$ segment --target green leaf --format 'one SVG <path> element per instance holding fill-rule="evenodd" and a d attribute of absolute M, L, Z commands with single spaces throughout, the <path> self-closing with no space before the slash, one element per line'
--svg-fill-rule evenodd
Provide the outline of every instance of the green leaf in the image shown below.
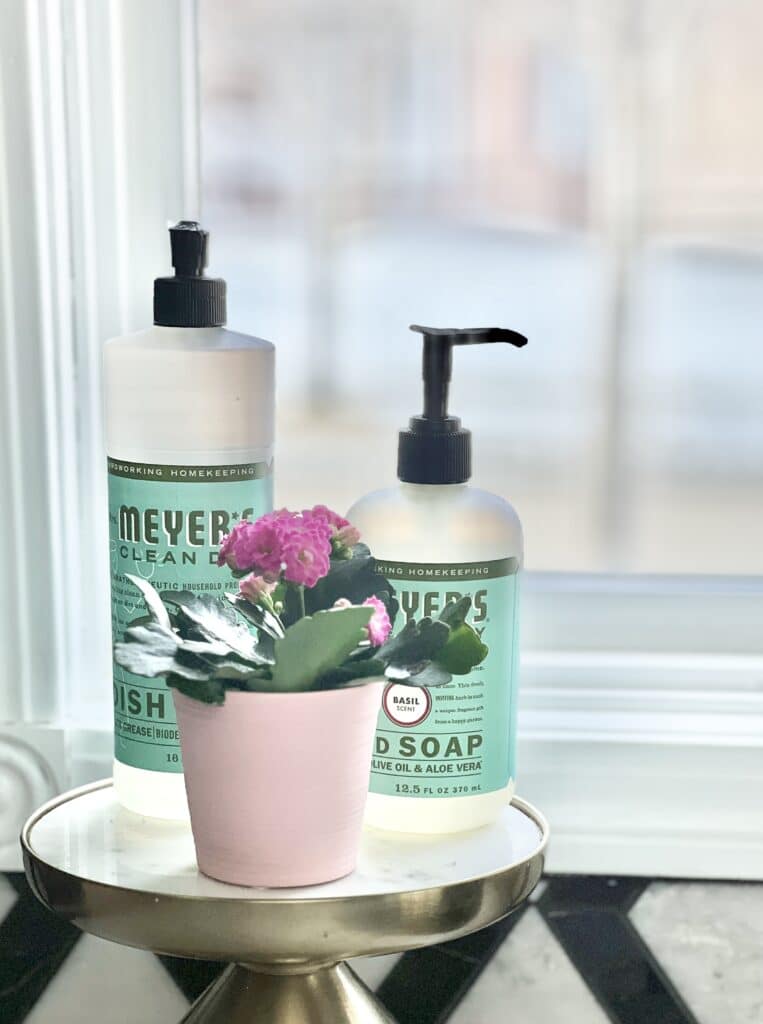
<path fill-rule="evenodd" d="M 159 593 L 150 582 L 140 577 L 130 574 L 125 574 L 127 579 L 131 581 L 141 593 L 144 599 L 151 616 L 158 624 L 167 630 L 171 629 L 170 617 Z"/>
<path fill-rule="evenodd" d="M 321 675 L 317 681 L 316 689 L 334 689 L 362 685 L 374 677 L 380 679 L 384 676 L 385 668 L 384 663 L 378 659 L 373 659 L 360 662 L 346 663 Z"/>
<path fill-rule="evenodd" d="M 278 640 L 267 633 L 261 633 L 257 648 L 258 652 L 266 665 L 271 666 L 275 663 L 275 645 Z"/>
<path fill-rule="evenodd" d="M 252 662 L 258 663 L 262 660 L 257 651 L 256 639 L 246 626 L 239 620 L 233 608 L 223 600 L 207 594 L 198 595 L 189 591 L 165 592 L 164 599 L 178 608 L 180 616 L 186 619 L 207 639 L 220 641 L 231 651 Z"/>
<path fill-rule="evenodd" d="M 439 616 L 439 621 L 446 623 L 451 630 L 455 630 L 464 623 L 472 604 L 472 600 L 471 596 L 467 595 L 459 599 L 455 599 L 447 603 Z"/>
<path fill-rule="evenodd" d="M 215 659 L 210 662 L 211 678 L 239 682 L 245 681 L 255 675 L 261 678 L 267 678 L 270 674 L 262 668 L 254 669 L 251 664 L 231 658 L 217 660 Z"/>
<path fill-rule="evenodd" d="M 389 666 L 396 668 L 409 669 L 413 666 L 432 659 L 447 642 L 450 631 L 448 626 L 444 623 L 425 617 L 418 621 L 410 620 L 400 632 L 390 638 L 377 650 L 377 656 Z"/>
<path fill-rule="evenodd" d="M 225 593 L 226 598 L 239 614 L 258 629 L 275 639 L 281 639 L 284 635 L 284 627 L 278 616 L 267 608 L 253 604 L 236 593 Z"/>
<path fill-rule="evenodd" d="M 376 656 L 378 649 L 365 640 L 363 643 L 350 654 L 348 660 L 354 663 L 361 662 Z"/>
<path fill-rule="evenodd" d="M 315 587 L 305 590 L 306 610 L 308 614 L 331 608 L 337 599 L 344 597 L 355 605 L 359 605 L 370 596 L 377 596 L 384 603 L 393 624 L 399 607 L 394 589 L 387 579 L 376 571 L 376 562 L 366 545 L 358 544 L 352 550 L 352 556 L 349 560 L 331 559 L 329 575 L 318 581 Z"/>
<path fill-rule="evenodd" d="M 472 627 L 464 623 L 452 630 L 446 643 L 436 656 L 436 662 L 453 675 L 465 675 L 484 660 L 488 653 L 488 647 L 483 643 Z"/>
<path fill-rule="evenodd" d="M 119 642 L 114 645 L 114 656 L 116 663 L 133 674 L 151 678 L 172 673 L 176 673 L 188 679 L 205 680 L 209 674 L 202 661 L 192 655 L 184 659 L 179 659 L 181 641 L 171 632 L 165 629 L 157 622 L 149 622 L 148 624 L 132 627 L 126 631 L 124 642 Z"/>
<path fill-rule="evenodd" d="M 185 653 L 198 655 L 203 658 L 226 658 L 231 652 L 227 645 L 219 641 L 213 641 L 186 639 L 177 636 L 180 650 Z"/>
<path fill-rule="evenodd" d="M 246 679 L 230 684 L 230 688 L 236 689 L 245 692 L 273 692 L 272 679 L 270 675 L 264 675 L 258 672 L 251 675 Z"/>
<path fill-rule="evenodd" d="M 276 691 L 303 691 L 311 689 L 319 678 L 340 665 L 365 637 L 365 628 L 369 623 L 373 610 L 369 607 L 351 608 L 317 612 L 312 616 L 306 616 L 287 629 L 284 638 L 276 643 L 275 652 L 276 661 L 273 673 L 272 689 Z"/>
<path fill-rule="evenodd" d="M 190 698 L 209 704 L 222 705 L 225 700 L 225 687 L 222 682 L 210 679 L 206 679 L 194 682 L 173 674 L 167 677 L 167 684 Z"/>
<path fill-rule="evenodd" d="M 431 688 L 438 687 L 446 685 L 452 681 L 452 676 L 450 672 L 445 669 L 435 661 L 426 663 L 406 678 L 395 678 L 394 681 L 404 685 L 408 685 Z"/>
<path fill-rule="evenodd" d="M 291 584 L 286 584 L 280 592 L 283 606 L 281 613 L 284 624 L 287 629 L 301 619 L 308 609 L 304 602 L 305 588 Z"/>

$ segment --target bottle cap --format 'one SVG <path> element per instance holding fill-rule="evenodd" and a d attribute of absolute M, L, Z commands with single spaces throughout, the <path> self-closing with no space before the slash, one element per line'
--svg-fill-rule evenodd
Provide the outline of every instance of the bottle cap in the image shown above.
<path fill-rule="evenodd" d="M 517 332 L 502 328 L 442 329 L 411 325 L 410 329 L 423 335 L 424 406 L 422 415 L 411 417 L 408 430 L 400 431 L 398 451 L 398 478 L 404 482 L 427 484 L 444 484 L 463 483 L 471 477 L 471 433 L 461 426 L 460 418 L 448 414 L 448 393 L 452 372 L 452 349 L 456 346 L 504 342 L 519 347 L 527 345 L 527 338 Z"/>
<path fill-rule="evenodd" d="M 204 276 L 204 269 L 207 263 L 208 233 L 193 221 L 181 221 L 169 229 L 172 255 L 172 264 L 175 269 L 175 276 L 157 278 L 154 283 L 154 324 L 161 326 L 192 327 L 208 327 L 221 326 L 226 323 L 226 284 L 224 280 Z"/>

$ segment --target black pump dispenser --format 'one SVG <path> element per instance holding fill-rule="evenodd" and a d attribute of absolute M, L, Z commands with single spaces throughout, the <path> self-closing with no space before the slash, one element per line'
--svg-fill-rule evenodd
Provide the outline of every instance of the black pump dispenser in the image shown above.
<path fill-rule="evenodd" d="M 410 329 L 423 335 L 423 358 L 424 404 L 422 415 L 411 418 L 408 430 L 400 431 L 398 453 L 398 478 L 404 482 L 426 484 L 453 484 L 466 482 L 471 475 L 471 432 L 462 427 L 459 418 L 448 414 L 448 393 L 452 372 L 452 346 L 505 342 L 520 348 L 527 344 L 527 338 L 512 330 L 501 328 L 442 329 L 411 325 Z"/>
<path fill-rule="evenodd" d="M 208 233 L 193 221 L 181 221 L 169 229 L 172 254 L 172 264 L 175 269 L 175 276 L 158 278 L 154 281 L 154 324 L 161 326 L 190 327 L 216 327 L 226 324 L 226 284 L 224 280 L 204 276 L 204 269 L 207 263 Z"/>

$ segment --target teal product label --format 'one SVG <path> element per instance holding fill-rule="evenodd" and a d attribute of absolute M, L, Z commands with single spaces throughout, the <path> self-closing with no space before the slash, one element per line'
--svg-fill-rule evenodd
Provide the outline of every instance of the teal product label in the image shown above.
<path fill-rule="evenodd" d="M 519 590 L 519 563 L 515 558 L 470 563 L 435 564 L 377 561 L 377 569 L 395 586 L 401 609 L 394 629 L 401 629 L 409 619 L 438 616 L 447 602 L 468 594 L 473 600 L 468 620 L 489 650 L 485 660 L 466 675 L 453 677 L 447 686 L 428 689 L 389 683 L 385 688 L 377 728 L 370 786 L 371 793 L 402 797 L 435 798 L 479 795 L 504 788 L 515 773 Z"/>
<path fill-rule="evenodd" d="M 160 590 L 188 590 L 221 596 L 238 587 L 227 567 L 217 567 L 217 553 L 223 536 L 243 519 L 254 519 L 272 509 L 272 477 L 270 464 L 264 462 L 207 466 L 138 463 L 108 458 L 108 470 L 112 622 L 113 640 L 121 639 L 127 626 L 148 612 L 142 597 L 124 574 L 141 576 Z M 115 759 L 136 768 L 175 773 L 183 772 L 173 698 L 163 678 L 137 677 L 114 663 L 113 682 L 115 712 Z"/>

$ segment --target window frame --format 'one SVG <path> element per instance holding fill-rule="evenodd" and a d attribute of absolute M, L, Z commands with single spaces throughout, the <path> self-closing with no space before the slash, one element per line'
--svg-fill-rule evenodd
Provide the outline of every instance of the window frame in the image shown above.
<path fill-rule="evenodd" d="M 0 472 L 10 483 L 5 527 L 13 538 L 7 588 L 17 599 L 0 620 L 5 682 L 0 691 L 0 752 L 24 746 L 27 760 L 19 781 L 47 777 L 50 790 L 110 773 L 112 728 L 97 697 L 111 678 L 104 453 L 100 401 L 100 350 L 103 340 L 147 323 L 151 279 L 165 267 L 166 221 L 199 214 L 199 162 L 196 5 L 190 0 L 111 2 L 96 0 L 31 0 L 9 6 L 0 51 L 0 313 L 4 337 L 0 398 L 6 410 L 7 440 L 0 448 Z M 548 814 L 554 834 L 548 866 L 551 870 L 763 878 L 763 813 L 754 814 L 763 780 L 763 581 L 756 578 L 657 577 L 529 573 L 524 584 L 522 685 L 520 703 L 520 791 Z M 14 821 L 0 819 L 0 868 L 16 865 Z M 21 432 L 22 413 L 40 428 Z M 45 575 L 45 600 L 40 602 L 37 573 Z"/>

